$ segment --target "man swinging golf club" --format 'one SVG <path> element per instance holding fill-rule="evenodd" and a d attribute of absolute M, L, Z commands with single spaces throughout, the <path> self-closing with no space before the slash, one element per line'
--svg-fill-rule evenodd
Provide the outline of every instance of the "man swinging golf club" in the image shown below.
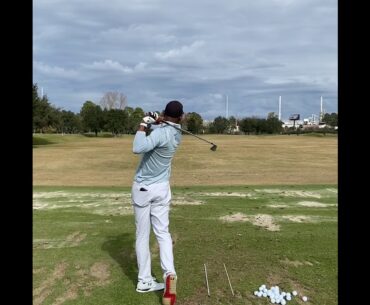
<path fill-rule="evenodd" d="M 169 180 L 171 171 L 171 162 L 175 152 L 181 141 L 180 122 L 183 116 L 183 105 L 178 101 L 171 101 L 166 105 L 163 118 L 158 116 L 155 112 L 151 112 L 144 118 L 137 131 L 133 143 L 133 153 L 143 155 L 135 174 L 132 189 L 132 203 L 134 208 L 136 229 L 136 250 L 138 269 L 138 281 L 136 291 L 145 292 L 164 290 L 162 301 L 164 305 L 173 305 L 176 300 L 176 285 L 177 277 L 174 265 L 172 238 L 169 232 L 169 214 L 171 199 L 171 192 Z M 149 241 L 151 227 L 152 227 L 159 245 L 161 267 L 163 271 L 164 283 L 158 283 L 151 273 L 151 259 Z M 153 125 L 156 126 L 148 136 L 146 132 Z M 159 124 L 165 120 L 167 124 Z"/>

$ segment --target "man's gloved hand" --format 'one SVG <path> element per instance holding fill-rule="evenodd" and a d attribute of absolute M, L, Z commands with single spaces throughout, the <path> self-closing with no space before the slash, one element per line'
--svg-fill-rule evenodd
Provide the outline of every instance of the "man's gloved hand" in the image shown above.
<path fill-rule="evenodd" d="M 160 115 L 156 112 L 147 112 L 149 113 L 145 113 L 145 117 L 143 118 L 141 124 L 140 122 L 140 126 L 142 126 L 146 128 L 146 129 L 150 129 L 152 123 L 153 124 L 158 124 L 162 122 L 163 118 L 159 116 Z"/>
<path fill-rule="evenodd" d="M 159 115 L 155 112 L 149 112 L 144 115 L 146 115 L 143 119 L 144 122 L 148 124 L 158 124 L 159 122 L 158 123 Z"/>

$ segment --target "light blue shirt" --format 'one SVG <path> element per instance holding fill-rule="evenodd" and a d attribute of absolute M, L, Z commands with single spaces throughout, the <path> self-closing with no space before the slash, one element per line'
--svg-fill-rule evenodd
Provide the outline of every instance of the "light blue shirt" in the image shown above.
<path fill-rule="evenodd" d="M 135 175 L 134 181 L 148 185 L 169 181 L 171 170 L 171 163 L 176 150 L 181 141 L 181 132 L 173 127 L 163 123 L 153 130 L 147 137 L 145 131 L 137 131 L 133 143 L 133 153 L 138 154 L 143 154 Z M 181 129 L 181 125 L 169 122 L 173 125 Z"/>

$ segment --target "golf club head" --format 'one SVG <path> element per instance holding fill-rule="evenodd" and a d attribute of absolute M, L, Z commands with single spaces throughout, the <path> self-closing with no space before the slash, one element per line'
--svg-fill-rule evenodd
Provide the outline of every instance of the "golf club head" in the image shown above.
<path fill-rule="evenodd" d="M 216 151 L 217 147 L 217 145 L 213 144 L 214 145 L 210 148 L 211 149 L 209 150 Z"/>

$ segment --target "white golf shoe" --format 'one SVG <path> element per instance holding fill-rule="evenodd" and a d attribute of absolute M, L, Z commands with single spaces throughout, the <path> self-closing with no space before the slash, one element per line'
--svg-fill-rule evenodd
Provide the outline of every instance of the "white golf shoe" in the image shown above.
<path fill-rule="evenodd" d="M 136 292 L 144 293 L 154 291 L 162 290 L 165 288 L 165 284 L 163 283 L 158 283 L 153 277 L 152 281 L 145 282 L 143 281 L 139 281 L 137 284 Z"/>

